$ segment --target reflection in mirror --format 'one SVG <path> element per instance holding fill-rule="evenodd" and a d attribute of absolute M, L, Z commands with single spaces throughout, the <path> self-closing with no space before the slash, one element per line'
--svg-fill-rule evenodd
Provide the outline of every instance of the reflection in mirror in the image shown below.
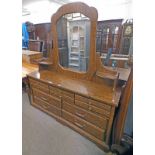
<path fill-rule="evenodd" d="M 58 45 L 59 55 L 59 64 L 64 67 L 76 71 L 86 72 L 88 69 L 90 53 L 90 19 L 80 13 L 70 13 L 72 14 L 67 14 L 61 17 L 57 22 Z"/>

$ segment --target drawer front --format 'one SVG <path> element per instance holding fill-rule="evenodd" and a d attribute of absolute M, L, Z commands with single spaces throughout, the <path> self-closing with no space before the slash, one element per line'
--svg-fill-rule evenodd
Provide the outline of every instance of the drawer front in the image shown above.
<path fill-rule="evenodd" d="M 66 120 L 74 124 L 74 117 L 64 110 L 62 110 L 62 117 Z"/>
<path fill-rule="evenodd" d="M 47 110 L 52 113 L 58 116 L 61 116 L 61 109 L 58 109 L 57 107 L 50 105 Z"/>
<path fill-rule="evenodd" d="M 62 102 L 66 102 L 70 104 L 74 104 L 74 98 L 73 98 L 63 95 L 62 98 Z"/>
<path fill-rule="evenodd" d="M 86 111 L 82 109 L 75 106 L 71 106 L 70 104 L 64 102 L 62 106 L 62 107 L 64 110 L 69 112 L 83 119 L 84 119 L 89 122 L 103 129 L 106 129 L 107 128 L 108 120 L 105 118 L 103 118 L 92 113 Z"/>
<path fill-rule="evenodd" d="M 37 105 L 38 105 L 42 108 L 56 115 L 61 116 L 61 110 L 57 108 L 54 106 L 50 105 L 44 101 L 39 98 L 35 96 L 33 99 L 33 102 Z"/>
<path fill-rule="evenodd" d="M 61 89 L 58 88 L 53 86 L 50 86 L 50 94 L 55 96 L 59 97 L 63 96 L 60 94 L 62 94 Z"/>
<path fill-rule="evenodd" d="M 55 107 L 61 108 L 61 98 L 50 95 L 49 100 L 49 104 L 52 105 L 57 106 Z"/>
<path fill-rule="evenodd" d="M 79 95 L 75 94 L 75 100 L 80 101 L 85 103 L 89 103 L 89 99 L 86 97 Z"/>
<path fill-rule="evenodd" d="M 31 88 L 35 88 L 45 92 L 46 93 L 50 94 L 49 93 L 49 89 L 48 84 L 42 83 L 42 82 L 31 79 L 29 79 Z"/>
<path fill-rule="evenodd" d="M 64 101 L 71 104 L 74 104 L 74 93 L 71 93 L 67 91 L 61 90 L 61 89 L 56 87 L 50 86 L 50 94 L 57 97 L 62 98 L 62 102 L 64 102 Z"/>
<path fill-rule="evenodd" d="M 49 108 L 49 104 L 39 98 L 35 96 L 33 99 L 33 102 L 37 105 L 38 105 L 44 109 L 48 110 L 47 109 Z"/>
<path fill-rule="evenodd" d="M 108 111 L 112 110 L 111 109 L 111 106 L 106 104 L 102 102 L 96 101 L 92 99 L 89 99 L 89 105 L 92 105 L 102 109 L 104 109 Z"/>
<path fill-rule="evenodd" d="M 51 105 L 53 105 L 59 108 L 61 108 L 61 98 L 56 97 L 51 95 L 50 96 L 45 94 L 45 93 L 42 92 L 35 89 L 31 89 L 33 90 L 33 95 L 48 103 Z"/>
<path fill-rule="evenodd" d="M 90 111 L 103 117 L 105 117 L 105 116 L 109 118 L 110 116 L 110 112 L 106 110 L 99 108 L 98 108 L 94 106 L 91 106 L 90 104 L 89 109 Z"/>
<path fill-rule="evenodd" d="M 82 129 L 88 133 L 101 140 L 104 140 L 105 138 L 105 131 L 96 127 L 95 126 L 90 124 L 83 120 L 78 117 L 75 116 L 63 110 L 62 113 L 62 117 L 72 123 L 78 127 Z"/>
<path fill-rule="evenodd" d="M 81 102 L 83 101 L 75 100 L 75 105 L 76 105 L 87 110 L 89 109 L 89 104 L 87 103 Z"/>
<path fill-rule="evenodd" d="M 64 96 L 66 96 L 74 99 L 74 93 L 68 91 L 62 90 L 62 96 L 66 97 Z"/>
<path fill-rule="evenodd" d="M 32 89 L 33 93 L 33 96 L 35 96 L 46 102 L 49 102 L 49 96 L 42 92 L 37 90 L 38 89 Z"/>

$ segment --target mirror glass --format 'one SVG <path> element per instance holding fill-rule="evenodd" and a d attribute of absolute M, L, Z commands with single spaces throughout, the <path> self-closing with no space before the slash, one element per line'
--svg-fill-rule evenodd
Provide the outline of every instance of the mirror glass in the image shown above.
<path fill-rule="evenodd" d="M 90 53 L 90 19 L 82 14 L 80 13 L 70 13 L 72 14 L 67 14 L 63 16 L 57 21 L 57 26 L 56 24 L 57 29 L 58 39 L 59 62 L 60 65 L 66 68 L 68 68 L 74 71 L 78 71 L 85 72 L 88 70 L 89 61 Z"/>

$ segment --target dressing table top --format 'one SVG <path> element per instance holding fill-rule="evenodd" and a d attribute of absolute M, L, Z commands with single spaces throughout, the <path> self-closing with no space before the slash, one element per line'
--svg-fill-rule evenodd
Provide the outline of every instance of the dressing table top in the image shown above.
<path fill-rule="evenodd" d="M 114 87 L 103 84 L 102 85 L 92 81 L 83 80 L 79 79 L 74 79 L 68 76 L 66 76 L 56 72 L 46 71 L 41 71 L 39 72 L 34 72 L 29 74 L 28 76 L 42 81 L 43 82 L 45 82 L 54 86 L 60 87 L 62 89 L 68 90 L 87 97 L 90 98 L 100 101 L 105 102 L 109 104 L 114 106 L 118 106 L 119 101 L 121 94 L 121 93 L 120 89 L 117 89 L 115 93 L 115 95 L 112 89 Z"/>

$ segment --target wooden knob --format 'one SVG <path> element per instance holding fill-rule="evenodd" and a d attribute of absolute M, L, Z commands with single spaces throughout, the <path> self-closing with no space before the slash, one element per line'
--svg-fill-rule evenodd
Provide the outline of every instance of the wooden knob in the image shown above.
<path fill-rule="evenodd" d="M 92 109 L 92 107 L 89 107 L 90 112 Z"/>

